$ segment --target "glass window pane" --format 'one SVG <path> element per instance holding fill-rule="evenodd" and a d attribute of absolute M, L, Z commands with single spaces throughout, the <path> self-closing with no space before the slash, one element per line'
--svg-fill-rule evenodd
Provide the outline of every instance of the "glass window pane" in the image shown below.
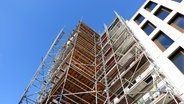
<path fill-rule="evenodd" d="M 145 18 L 140 14 L 138 14 L 136 18 L 133 20 L 138 24 L 140 24 Z"/>
<path fill-rule="evenodd" d="M 167 36 L 167 35 L 163 33 L 162 32 L 158 38 L 159 43 L 166 49 L 171 45 L 174 41 Z"/>
<path fill-rule="evenodd" d="M 181 51 L 175 55 L 172 60 L 175 65 L 179 68 L 182 73 L 184 73 L 184 55 Z"/>
<path fill-rule="evenodd" d="M 184 15 L 177 13 L 172 19 L 172 20 L 168 23 L 176 29 L 182 32 L 184 32 Z"/>
<path fill-rule="evenodd" d="M 172 1 L 180 2 L 183 0 L 174 0 Z"/>
<path fill-rule="evenodd" d="M 149 35 L 150 34 L 152 34 L 150 33 L 154 30 L 151 26 L 147 26 L 144 31 Z"/>
<path fill-rule="evenodd" d="M 153 2 L 149 2 L 145 7 L 145 9 L 149 10 L 147 11 L 152 11 L 156 6 L 157 4 Z"/>
<path fill-rule="evenodd" d="M 142 28 L 147 35 L 149 35 L 153 32 L 156 27 L 152 24 L 149 22 L 147 22 Z"/>
<path fill-rule="evenodd" d="M 180 27 L 180 28 L 184 29 L 184 16 L 182 15 L 178 15 L 178 16 L 174 21 L 173 23 Z"/>
<path fill-rule="evenodd" d="M 184 49 L 180 47 L 169 59 L 177 66 L 180 71 L 184 74 Z"/>
<path fill-rule="evenodd" d="M 156 13 L 155 14 L 156 16 L 163 20 L 170 14 L 171 10 L 163 7 L 160 7 Z"/>
<path fill-rule="evenodd" d="M 141 15 L 140 18 L 139 17 L 138 21 L 140 24 L 144 19 L 143 15 L 142 17 Z"/>
<path fill-rule="evenodd" d="M 156 7 L 156 3 L 152 3 L 149 8 L 151 10 L 152 10 Z"/>

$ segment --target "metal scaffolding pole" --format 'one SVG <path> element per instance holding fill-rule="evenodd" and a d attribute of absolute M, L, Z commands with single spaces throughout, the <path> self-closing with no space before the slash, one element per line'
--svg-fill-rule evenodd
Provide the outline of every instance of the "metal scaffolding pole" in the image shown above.
<path fill-rule="evenodd" d="M 98 104 L 98 92 L 97 85 L 98 87 L 97 83 L 98 85 L 97 76 L 97 70 L 96 66 L 97 68 L 96 63 L 97 65 L 96 60 L 97 54 L 96 49 L 97 45 L 96 42 L 97 44 L 96 39 L 96 34 L 92 35 L 94 36 L 94 49 L 95 57 L 94 61 L 95 75 L 95 100 L 96 104 Z"/>
<path fill-rule="evenodd" d="M 115 64 L 116 62 L 118 72 L 118 76 L 120 80 L 121 86 L 123 88 L 123 92 L 125 89 L 123 85 L 123 81 L 122 83 L 120 72 L 118 67 L 116 57 L 115 60 Z M 105 31 L 108 37 L 110 38 L 110 37 L 107 26 L 105 25 L 104 24 L 105 30 Z M 115 54 L 112 43 L 111 42 L 110 40 L 109 42 L 111 46 L 112 50 L 113 53 L 111 54 Z M 125 99 L 127 104 L 128 104 L 128 102 L 127 97 L 125 92 Z"/>
<path fill-rule="evenodd" d="M 33 77 L 25 91 L 22 96 L 20 102 L 19 100 L 19 104 L 26 103 L 24 102 L 31 103 L 37 103 L 37 98 L 43 94 L 44 94 L 46 90 L 42 90 L 43 87 L 45 87 L 45 85 L 48 85 L 47 80 L 49 80 L 50 76 L 49 76 L 50 74 L 48 73 L 50 69 L 50 72 L 55 69 L 52 69 L 51 71 L 52 64 L 54 63 L 55 59 L 55 57 L 58 57 L 56 56 L 62 54 L 57 52 L 62 52 L 62 48 L 61 47 L 63 43 L 62 43 L 61 39 L 64 33 L 62 28 L 60 32 L 61 33 L 59 33 L 51 46 L 46 55 L 43 59 L 41 63 Z M 57 49 L 57 50 L 54 49 L 58 48 Z M 58 46 L 60 47 L 57 47 Z"/>
<path fill-rule="evenodd" d="M 104 104 L 107 102 L 109 104 L 110 104 L 110 100 L 109 91 L 107 79 L 107 75 L 106 72 L 107 74 L 105 67 L 105 62 L 103 53 L 100 54 L 102 54 L 103 66 L 102 66 L 104 74 L 105 80 L 105 90 L 104 90 L 106 94 L 107 98 L 106 96 L 106 102 L 105 100 Z M 100 43 L 102 49 L 102 41 L 100 37 Z"/>

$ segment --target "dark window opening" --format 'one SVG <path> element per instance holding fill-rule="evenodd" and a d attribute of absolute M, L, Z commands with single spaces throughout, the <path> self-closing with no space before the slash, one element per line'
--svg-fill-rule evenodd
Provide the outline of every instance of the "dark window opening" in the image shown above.
<path fill-rule="evenodd" d="M 119 95 L 118 96 L 119 99 L 123 94 L 124 96 L 124 91 L 121 91 Z"/>
<path fill-rule="evenodd" d="M 144 81 L 148 84 L 151 82 L 152 82 L 153 78 L 150 74 Z"/>

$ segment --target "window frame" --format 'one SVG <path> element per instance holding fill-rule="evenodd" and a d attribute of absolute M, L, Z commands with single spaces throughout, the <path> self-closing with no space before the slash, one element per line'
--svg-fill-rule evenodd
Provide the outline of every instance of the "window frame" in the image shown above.
<path fill-rule="evenodd" d="M 152 40 L 163 53 L 167 48 L 166 48 L 160 43 L 159 38 L 162 38 L 160 36 L 164 37 L 162 36 L 166 35 L 166 37 L 167 37 L 171 40 L 173 41 L 169 46 L 168 48 L 175 42 L 168 36 L 163 32 L 161 31 L 159 31 L 152 39 Z"/>
<path fill-rule="evenodd" d="M 157 3 L 150 1 L 149 1 L 144 8 L 145 9 L 150 12 L 157 6 Z M 155 4 L 154 8 L 152 9 L 150 9 L 151 5 L 152 5 Z"/>
<path fill-rule="evenodd" d="M 135 18 L 134 20 L 138 25 L 142 23 L 144 20 L 146 18 L 139 13 Z M 140 22 L 139 23 L 139 19 L 141 19 L 142 18 L 144 19 Z"/>
<path fill-rule="evenodd" d="M 180 54 L 184 55 L 184 49 L 181 47 L 179 47 L 168 57 L 173 64 L 178 68 L 180 72 L 184 75 L 184 69 L 181 69 L 173 62 L 175 57 L 176 57 Z"/>
<path fill-rule="evenodd" d="M 156 12 L 153 14 L 156 16 L 162 20 L 164 20 L 166 17 L 167 19 L 167 17 L 172 11 L 172 10 L 163 6 L 160 6 Z M 163 18 L 160 18 L 160 14 L 163 13 L 164 12 L 168 13 L 168 15 L 162 19 Z"/>
<path fill-rule="evenodd" d="M 184 29 L 183 29 L 174 23 L 177 19 L 179 19 L 180 16 L 183 16 L 184 17 L 184 15 L 180 14 L 181 13 L 176 13 L 171 19 L 168 23 L 173 27 L 179 31 L 183 33 L 184 33 Z M 184 18 L 183 18 L 183 19 L 184 19 Z"/>
<path fill-rule="evenodd" d="M 156 26 L 151 23 L 152 22 L 146 21 L 142 27 L 141 28 L 148 36 L 156 29 Z M 147 34 L 145 31 L 146 27 L 148 27 L 149 25 L 152 29 L 153 27 L 153 31 L 152 30 L 150 34 Z"/>

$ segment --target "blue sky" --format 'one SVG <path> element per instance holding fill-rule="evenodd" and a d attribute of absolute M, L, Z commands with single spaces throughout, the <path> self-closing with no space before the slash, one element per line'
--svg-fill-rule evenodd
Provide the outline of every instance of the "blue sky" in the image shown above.
<path fill-rule="evenodd" d="M 114 20 L 115 16 L 113 10 L 117 11 L 119 14 L 127 20 L 129 20 L 132 16 L 143 3 L 146 0 L 83 0 L 0 0 L 0 84 L 0 104 L 17 104 L 26 87 L 27 87 L 42 59 L 45 55 L 50 46 L 62 27 L 65 27 L 65 32 L 71 32 L 75 27 L 80 19 L 83 18 L 82 20 L 87 24 L 100 33 L 103 32 L 103 24 L 105 23 L 108 25 Z"/>

